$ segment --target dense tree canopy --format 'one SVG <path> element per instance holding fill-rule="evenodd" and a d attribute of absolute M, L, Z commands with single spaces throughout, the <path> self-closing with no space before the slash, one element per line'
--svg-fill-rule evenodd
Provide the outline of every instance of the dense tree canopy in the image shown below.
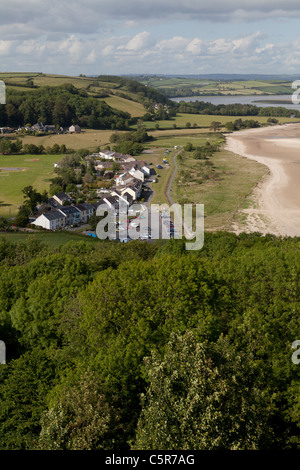
<path fill-rule="evenodd" d="M 22 126 L 28 123 L 34 124 L 41 121 L 45 124 L 52 124 L 58 127 L 67 127 L 72 124 L 78 124 L 83 127 L 99 129 L 126 129 L 131 116 L 125 112 L 113 109 L 103 101 L 89 96 L 85 90 L 78 90 L 71 83 L 56 87 L 42 87 L 36 90 L 30 91 L 7 91 L 7 104 L 3 108 L 0 114 L 0 125 L 13 127 Z"/>
<path fill-rule="evenodd" d="M 37 241 L 33 235 L 25 242 L 13 243 L 0 236 L 0 339 L 7 344 L 7 364 L 0 367 L 0 440 L 2 449 L 52 449 L 55 441 L 60 449 L 290 449 L 300 447 L 299 393 L 300 367 L 292 362 L 292 343 L 299 338 L 300 276 L 299 238 L 222 233 L 206 233 L 204 247 L 199 251 L 185 251 L 183 240 L 144 242 L 138 240 L 125 244 L 111 241 L 73 242 L 54 248 Z"/>

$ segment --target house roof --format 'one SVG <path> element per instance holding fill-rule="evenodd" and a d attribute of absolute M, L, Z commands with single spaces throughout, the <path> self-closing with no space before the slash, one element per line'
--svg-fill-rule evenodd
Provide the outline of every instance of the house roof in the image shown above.
<path fill-rule="evenodd" d="M 60 193 L 58 193 L 53 196 L 55 196 L 61 200 L 65 199 L 65 200 L 69 199 L 68 200 L 70 199 L 68 195 L 66 193 L 62 192 Z"/>
<path fill-rule="evenodd" d="M 47 218 L 47 219 L 51 221 L 51 220 L 55 220 L 63 218 L 65 216 L 58 210 L 53 210 L 55 211 L 50 211 L 46 213 L 43 214 L 43 216 Z"/>
<path fill-rule="evenodd" d="M 104 198 L 104 202 L 108 201 L 109 202 L 112 204 L 120 203 L 119 202 L 119 197 L 117 196 L 108 196 Z"/>
<path fill-rule="evenodd" d="M 79 203 L 81 204 L 76 204 L 76 206 L 74 206 L 80 210 L 80 211 L 93 210 L 94 210 L 94 209 L 93 205 L 86 203 Z"/>
<path fill-rule="evenodd" d="M 99 201 L 94 203 L 89 204 L 93 207 L 94 207 L 95 211 L 97 209 L 99 205 L 103 204 L 105 202 L 102 200 Z"/>
<path fill-rule="evenodd" d="M 80 212 L 78 208 L 75 206 L 64 206 L 59 209 L 60 211 L 67 215 L 74 214 Z"/>
<path fill-rule="evenodd" d="M 58 208 L 63 207 L 58 203 L 57 199 L 56 201 L 53 197 L 49 199 L 48 200 L 48 204 L 52 206 L 53 207 Z"/>

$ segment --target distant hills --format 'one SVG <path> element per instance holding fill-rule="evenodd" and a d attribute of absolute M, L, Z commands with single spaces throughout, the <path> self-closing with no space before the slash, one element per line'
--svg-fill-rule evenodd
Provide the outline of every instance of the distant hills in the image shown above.
<path fill-rule="evenodd" d="M 128 78 L 136 79 L 139 77 L 153 77 L 176 78 L 198 79 L 201 80 L 203 79 L 208 80 L 291 80 L 291 81 L 295 80 L 300 79 L 300 71 L 298 75 L 280 74 L 225 74 L 221 73 L 207 74 L 188 74 L 184 75 L 176 74 L 178 75 L 170 74 L 133 74 L 121 75 Z"/>

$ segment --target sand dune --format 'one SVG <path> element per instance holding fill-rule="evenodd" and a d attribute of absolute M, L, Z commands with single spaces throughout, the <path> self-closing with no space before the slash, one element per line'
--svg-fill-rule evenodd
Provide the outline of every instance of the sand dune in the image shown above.
<path fill-rule="evenodd" d="M 269 174 L 254 191 L 255 207 L 243 211 L 247 216 L 246 226 L 234 226 L 233 228 L 237 233 L 242 231 L 268 233 L 284 236 L 300 236 L 300 123 L 282 125 L 236 132 L 226 137 L 226 149 L 238 154 L 255 160 L 269 167 Z"/>

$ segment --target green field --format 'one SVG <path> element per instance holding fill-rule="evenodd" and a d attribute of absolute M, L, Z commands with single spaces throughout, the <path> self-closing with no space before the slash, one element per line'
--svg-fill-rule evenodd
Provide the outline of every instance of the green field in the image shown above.
<path fill-rule="evenodd" d="M 127 112 L 133 117 L 139 117 L 144 115 L 145 114 L 145 110 L 144 106 L 140 103 L 120 97 L 111 95 L 107 98 L 104 98 L 104 101 L 110 106 L 121 111 Z"/>
<path fill-rule="evenodd" d="M 178 113 L 174 119 L 157 121 L 145 121 L 144 124 L 148 130 L 155 129 L 156 124 L 158 124 L 160 130 L 168 129 L 167 130 L 173 129 L 176 133 L 176 128 L 181 129 L 185 129 L 188 134 L 189 131 L 186 126 L 187 122 L 191 124 L 190 129 L 197 128 L 209 128 L 212 121 L 217 121 L 224 125 L 226 123 L 230 121 L 234 121 L 237 119 L 247 120 L 248 119 L 252 119 L 262 124 L 267 124 L 268 116 L 228 116 L 212 115 L 192 114 Z M 280 117 L 276 117 L 280 123 L 299 122 L 299 118 Z M 174 130 L 174 123 L 177 126 Z"/>
<path fill-rule="evenodd" d="M 39 241 L 46 245 L 56 248 L 64 244 L 72 241 L 77 242 L 81 241 L 90 243 L 101 242 L 98 238 L 93 238 L 91 237 L 68 232 L 47 232 L 25 233 L 21 232 L 17 233 L 11 232 L 0 232 L 0 239 L 2 237 L 14 243 L 25 242 L 29 239 L 34 239 Z"/>
<path fill-rule="evenodd" d="M 26 186 L 31 185 L 39 191 L 48 190 L 50 183 L 50 178 L 54 176 L 54 162 L 58 161 L 61 157 L 56 155 L 0 155 L 0 215 L 7 217 L 15 215 L 19 206 L 22 202 L 22 189 Z"/>
<path fill-rule="evenodd" d="M 51 147 L 55 144 L 61 145 L 65 144 L 68 149 L 74 149 L 75 151 L 83 148 L 89 150 L 94 151 L 96 147 L 100 146 L 102 148 L 105 146 L 110 144 L 110 136 L 115 131 L 109 130 L 100 130 L 86 129 L 82 132 L 77 134 L 56 134 L 40 136 L 28 135 L 20 137 L 23 142 L 23 145 L 28 144 L 43 145 L 45 148 L 49 146 Z M 62 157 L 56 157 L 59 159 Z M 117 131 L 120 133 L 121 131 Z"/>

